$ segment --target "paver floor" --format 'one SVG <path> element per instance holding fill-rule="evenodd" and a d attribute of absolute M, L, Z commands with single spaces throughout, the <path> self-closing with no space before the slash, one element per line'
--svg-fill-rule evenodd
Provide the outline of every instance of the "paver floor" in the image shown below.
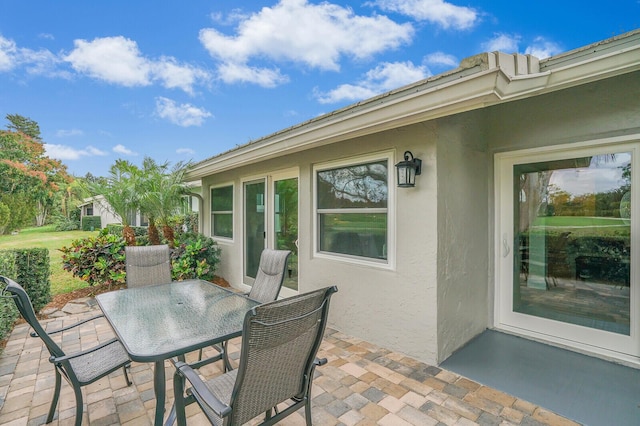
<path fill-rule="evenodd" d="M 328 358 L 329 363 L 317 369 L 312 392 L 313 425 L 375 425 L 392 426 L 415 425 L 564 425 L 568 426 L 577 424 L 540 407 L 477 383 L 455 374 L 346 335 L 328 328 L 318 356 Z M 0 424 L 7 426 L 38 425 L 44 424 L 53 393 L 54 371 L 48 360 L 49 355 L 39 339 L 31 338 L 27 324 L 20 324 L 15 327 L 0 360 Z M 155 407 L 152 364 L 133 363 L 130 370 L 133 386 L 127 386 L 121 370 L 83 388 L 84 402 L 83 425 L 151 425 Z M 59 337 L 66 348 L 85 349 L 114 336 L 105 318 L 88 323 Z M 75 401 L 71 387 L 63 381 L 59 406 L 52 425 L 74 425 Z M 62 316 L 44 321 L 48 330 L 55 329 L 95 314 L 97 308 L 93 307 L 90 312 Z M 188 425 L 208 424 L 196 404 L 187 407 Z M 171 408 L 173 367 L 170 362 L 165 362 L 168 397 L 167 411 Z M 300 410 L 279 424 L 293 426 L 304 425 L 304 411 Z M 200 369 L 203 376 L 210 377 L 221 373 L 219 362 Z M 232 361 L 237 363 L 240 339 L 235 339 L 228 345 Z"/>

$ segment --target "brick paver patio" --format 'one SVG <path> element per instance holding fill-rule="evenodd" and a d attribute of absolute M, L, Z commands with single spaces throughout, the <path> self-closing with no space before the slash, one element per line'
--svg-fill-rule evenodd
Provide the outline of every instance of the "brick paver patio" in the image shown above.
<path fill-rule="evenodd" d="M 312 410 L 315 425 L 374 425 L 393 426 L 416 425 L 577 425 L 541 407 L 479 384 L 453 373 L 328 329 L 319 355 L 328 359 L 328 364 L 317 369 L 313 390 Z M 31 338 L 27 324 L 20 324 L 15 327 L 0 360 L 0 424 L 7 426 L 40 425 L 44 423 L 53 393 L 54 371 L 48 360 L 49 355 L 39 339 Z M 152 364 L 133 363 L 131 368 L 132 386 L 127 386 L 121 369 L 83 389 L 85 406 L 83 425 L 151 425 L 155 407 Z M 113 333 L 105 319 L 99 319 L 62 335 L 62 346 L 74 350 L 85 349 L 112 337 Z M 63 381 L 58 411 L 52 425 L 74 425 L 75 401 L 71 387 Z M 47 329 L 56 329 L 90 315 L 94 312 L 71 315 L 45 321 Z M 188 425 L 209 424 L 195 404 L 187 408 Z M 279 423 L 283 425 L 305 425 L 302 410 Z M 205 378 L 221 373 L 219 362 L 200 369 Z M 172 403 L 171 393 L 172 365 L 166 361 L 168 384 L 167 412 Z M 239 338 L 228 345 L 232 359 L 238 356 Z"/>

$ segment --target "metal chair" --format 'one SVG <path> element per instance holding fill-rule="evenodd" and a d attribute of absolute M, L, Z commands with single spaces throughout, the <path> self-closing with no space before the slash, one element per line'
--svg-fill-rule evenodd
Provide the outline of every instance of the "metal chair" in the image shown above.
<path fill-rule="evenodd" d="M 291 251 L 287 250 L 264 249 L 261 254 L 259 265 L 255 280 L 250 291 L 246 296 L 261 303 L 271 302 L 277 299 L 283 283 L 287 269 L 288 261 Z M 209 363 L 222 359 L 224 363 L 225 372 L 232 369 L 227 352 L 227 342 L 223 342 L 219 345 L 212 346 L 220 353 L 208 359 Z M 202 360 L 202 349 L 199 352 L 199 360 Z"/>
<path fill-rule="evenodd" d="M 75 426 L 82 425 L 83 406 L 82 387 L 98 380 L 118 369 L 123 368 L 127 384 L 131 385 L 126 368 L 131 362 L 122 344 L 114 338 L 93 348 L 76 353 L 67 354 L 54 341 L 50 336 L 73 328 L 102 316 L 96 316 L 54 331 L 46 332 L 38 320 L 28 295 L 24 289 L 14 281 L 0 275 L 0 280 L 7 285 L 4 291 L 8 292 L 13 299 L 20 313 L 34 331 L 30 333 L 32 337 L 39 337 L 43 342 L 51 355 L 49 360 L 55 367 L 55 389 L 53 399 L 47 417 L 46 423 L 52 422 L 58 401 L 61 387 L 61 375 L 73 388 L 76 401 L 76 409 Z"/>
<path fill-rule="evenodd" d="M 330 298 L 337 288 L 329 287 L 323 289 L 260 305 L 248 312 L 244 320 L 239 368 L 204 382 L 194 369 L 198 367 L 197 363 L 191 366 L 181 361 L 175 361 L 174 390 L 176 414 L 179 426 L 185 425 L 185 406 L 196 401 L 213 425 L 240 425 L 266 412 L 262 425 L 272 425 L 301 408 L 305 408 L 306 425 L 311 425 L 311 389 L 315 367 L 327 363 L 326 359 L 317 360 L 316 355 L 321 343 L 326 325 Z M 184 394 L 185 380 L 192 386 Z M 277 405 L 286 404 L 278 412 Z"/>
<path fill-rule="evenodd" d="M 248 296 L 250 298 L 262 303 L 270 302 L 276 300 L 278 296 L 284 280 L 287 269 L 287 264 L 291 251 L 289 250 L 282 250 L 264 249 L 261 254 L 260 260 L 256 277 Z"/>
<path fill-rule="evenodd" d="M 139 287 L 154 284 L 162 284 L 172 282 L 171 273 L 170 253 L 168 245 L 154 245 L 150 246 L 129 246 L 125 247 L 126 276 L 127 288 Z"/>

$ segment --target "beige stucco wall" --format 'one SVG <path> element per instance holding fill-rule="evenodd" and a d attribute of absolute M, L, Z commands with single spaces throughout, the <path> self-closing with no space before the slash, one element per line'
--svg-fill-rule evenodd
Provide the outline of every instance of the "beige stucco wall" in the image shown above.
<path fill-rule="evenodd" d="M 437 223 L 435 143 L 432 126 L 416 125 L 318 148 L 227 172 L 203 180 L 205 212 L 205 233 L 210 234 L 209 189 L 212 184 L 233 182 L 235 186 L 234 208 L 237 215 L 233 241 L 218 241 L 222 251 L 222 262 L 218 273 L 236 287 L 242 286 L 242 224 L 239 219 L 241 210 L 242 180 L 251 176 L 255 177 L 295 166 L 299 166 L 299 291 L 304 292 L 330 285 L 338 285 L 339 292 L 333 297 L 330 318 L 331 326 L 346 333 L 429 362 L 435 362 L 437 351 L 436 325 L 437 313 L 437 265 L 436 261 Z M 400 160 L 405 150 L 411 150 L 415 156 L 423 160 L 423 171 L 415 188 L 396 190 L 397 204 L 390 204 L 389 209 L 395 209 L 396 221 L 389 226 L 396 226 L 396 265 L 392 270 L 331 259 L 314 257 L 313 236 L 313 165 L 378 152 L 395 151 L 394 163 Z M 396 173 L 392 163 L 390 173 Z"/>
<path fill-rule="evenodd" d="M 470 339 L 492 325 L 493 311 L 494 217 L 493 156 L 496 152 L 584 141 L 606 137 L 640 133 L 640 74 L 635 73 L 616 78 L 614 82 L 599 82 L 551 94 L 543 95 L 340 142 L 233 170 L 203 180 L 204 216 L 204 233 L 210 233 L 209 185 L 233 182 L 235 186 L 235 206 L 234 241 L 219 242 L 223 250 L 222 264 L 218 272 L 234 286 L 242 286 L 242 178 L 256 177 L 292 167 L 299 167 L 299 284 L 301 293 L 328 285 L 338 285 L 339 291 L 332 300 L 330 320 L 332 326 L 346 333 L 432 364 L 441 362 Z M 423 160 L 423 171 L 414 189 L 396 189 L 395 220 L 390 226 L 396 226 L 396 265 L 392 270 L 315 257 L 313 245 L 313 164 L 388 150 L 395 151 L 395 163 L 407 149 Z"/>
<path fill-rule="evenodd" d="M 438 362 L 442 361 L 471 338 L 480 333 L 487 327 L 488 311 L 488 288 L 487 281 L 489 260 L 488 251 L 489 246 L 487 193 L 488 183 L 487 152 L 482 111 L 445 118 L 437 121 L 438 159 L 438 277 L 437 281 L 438 307 Z"/>

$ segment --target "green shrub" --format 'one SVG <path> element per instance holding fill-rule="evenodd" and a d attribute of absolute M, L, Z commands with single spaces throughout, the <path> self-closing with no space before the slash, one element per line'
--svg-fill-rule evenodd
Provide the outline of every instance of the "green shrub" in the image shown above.
<path fill-rule="evenodd" d="M 199 278 L 207 280 L 212 280 L 216 269 L 220 261 L 220 249 L 214 240 L 201 234 L 190 232 L 181 234 L 178 238 L 177 245 L 172 251 L 171 257 L 172 261 L 172 278 L 175 280 L 181 280 Z"/>
<path fill-rule="evenodd" d="M 105 227 L 106 233 L 118 236 L 122 236 L 123 232 L 124 226 L 119 224 L 109 224 Z M 130 226 L 133 230 L 137 240 L 138 237 L 146 236 L 148 233 L 148 228 L 140 226 Z"/>
<path fill-rule="evenodd" d="M 87 282 L 92 286 L 96 284 L 125 284 L 125 255 L 124 251 L 125 243 L 123 237 L 106 233 L 101 233 L 96 237 L 90 237 L 73 241 L 70 247 L 61 247 L 62 254 L 63 269 L 70 272 L 75 276 Z"/>
<path fill-rule="evenodd" d="M 84 216 L 83 218 L 82 216 L 82 221 L 81 225 L 83 231 L 90 231 L 97 230 L 101 229 L 101 217 L 99 216 Z"/>
<path fill-rule="evenodd" d="M 16 319 L 18 318 L 18 312 L 12 298 L 0 298 L 0 340 L 3 340 L 10 332 Z M 2 250 L 0 253 L 0 274 L 14 279 L 16 278 L 15 254 L 10 250 Z M 0 290 L 4 288 L 4 284 L 0 283 Z"/>
<path fill-rule="evenodd" d="M 97 284 L 124 284 L 126 280 L 125 243 L 122 237 L 103 230 L 97 237 L 91 237 L 73 241 L 71 246 L 61 248 L 62 253 L 63 269 L 92 285 Z M 181 233 L 178 238 L 176 247 L 171 250 L 172 276 L 173 280 L 181 280 L 199 278 L 212 281 L 216 269 L 220 261 L 220 249 L 214 240 L 201 234 L 193 233 Z M 140 237 L 139 244 L 146 237 Z"/>
<path fill-rule="evenodd" d="M 29 249 L 14 249 L 15 255 L 16 275 L 15 279 L 25 290 L 28 293 L 36 313 L 51 301 L 50 282 L 50 260 L 48 248 L 31 248 Z"/>
<path fill-rule="evenodd" d="M 71 231 L 80 229 L 80 221 L 72 218 L 69 218 L 63 215 L 55 216 L 52 221 L 54 225 L 54 229 L 57 231 Z"/>
<path fill-rule="evenodd" d="M 4 232 L 9 222 L 10 218 L 10 211 L 9 207 L 5 204 L 1 202 L 0 203 L 0 234 L 4 234 Z"/>

